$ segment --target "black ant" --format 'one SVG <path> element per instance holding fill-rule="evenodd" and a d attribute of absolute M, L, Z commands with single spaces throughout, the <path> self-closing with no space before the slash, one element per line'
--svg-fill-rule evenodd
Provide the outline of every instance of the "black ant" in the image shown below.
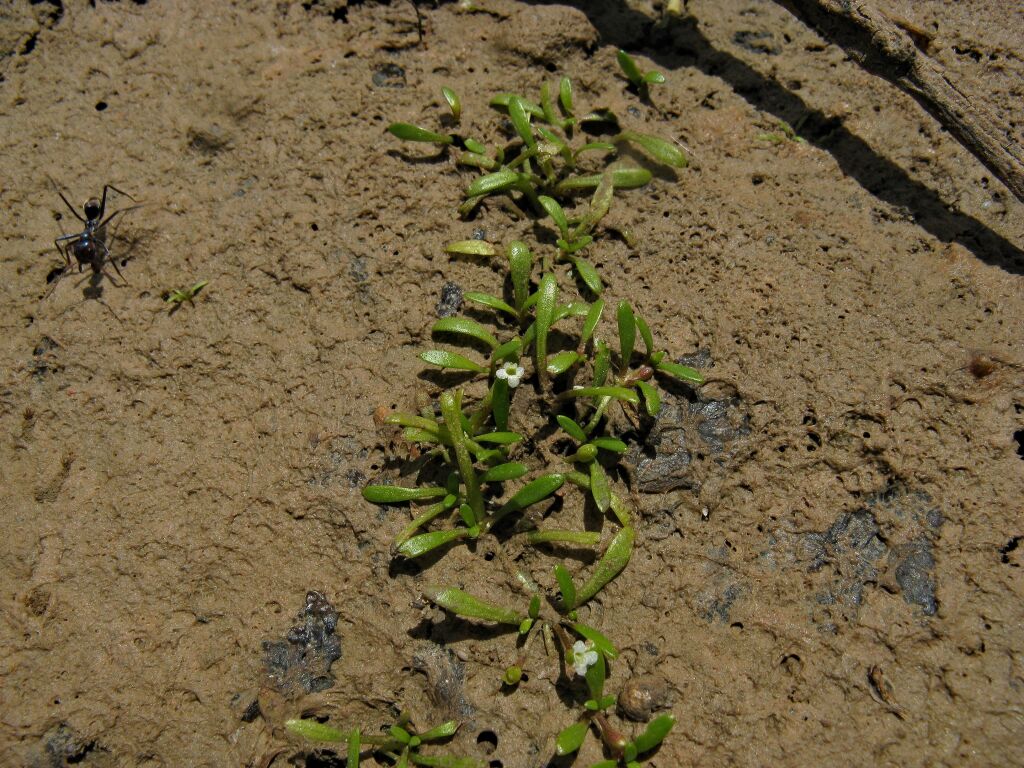
<path fill-rule="evenodd" d="M 103 270 L 106 263 L 110 263 L 121 280 L 127 283 L 115 260 L 111 258 L 107 242 L 107 226 L 116 216 L 141 207 L 141 204 L 119 209 L 104 217 L 108 190 L 112 190 L 133 201 L 136 199 L 112 185 L 104 185 L 101 199 L 91 198 L 83 205 L 84 218 L 77 212 L 54 181 L 50 179 L 54 189 L 75 217 L 84 224 L 84 229 L 79 233 L 65 234 L 55 239 L 54 244 L 65 260 L 65 265 L 57 274 L 53 282 L 55 287 L 57 281 L 73 267 L 72 256 L 77 263 L 80 274 L 85 266 L 91 267 L 93 280 L 98 281 L 100 275 L 105 275 L 115 284 L 113 278 Z"/>

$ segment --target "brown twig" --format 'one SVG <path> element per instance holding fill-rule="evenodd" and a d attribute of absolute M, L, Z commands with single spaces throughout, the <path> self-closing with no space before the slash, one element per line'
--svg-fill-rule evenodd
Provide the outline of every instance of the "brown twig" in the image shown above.
<path fill-rule="evenodd" d="M 860 0 L 775 0 L 828 40 L 841 47 L 866 70 L 889 81 L 911 96 L 947 129 L 999 179 L 1008 187 L 1018 200 L 1024 202 L 1024 152 L 983 100 L 960 89 L 943 67 L 916 47 L 911 32 L 903 29 L 867 2 Z"/>

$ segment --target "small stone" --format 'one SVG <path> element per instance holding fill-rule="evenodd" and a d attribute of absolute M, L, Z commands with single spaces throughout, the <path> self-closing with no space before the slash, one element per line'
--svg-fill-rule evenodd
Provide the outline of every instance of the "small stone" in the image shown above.
<path fill-rule="evenodd" d="M 458 313 L 463 303 L 463 293 L 461 288 L 456 282 L 448 281 L 442 286 L 441 295 L 436 308 L 438 316 L 442 318 L 451 317 Z"/>
<path fill-rule="evenodd" d="M 618 707 L 620 714 L 629 719 L 640 722 L 648 722 L 655 711 L 666 708 L 668 704 L 669 692 L 668 687 L 663 679 L 651 676 L 634 677 L 627 681 L 618 697 Z"/>

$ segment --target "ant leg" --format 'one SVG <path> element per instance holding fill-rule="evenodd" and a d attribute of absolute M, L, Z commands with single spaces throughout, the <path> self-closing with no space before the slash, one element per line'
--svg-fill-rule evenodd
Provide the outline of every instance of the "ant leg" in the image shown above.
<path fill-rule="evenodd" d="M 105 204 L 108 190 L 112 190 L 124 196 L 133 201 L 136 201 L 132 196 L 112 185 L 106 184 L 103 188 L 101 200 L 99 218 L 102 218 L 105 208 Z"/>
<path fill-rule="evenodd" d="M 51 177 L 47 176 L 50 183 L 54 189 L 75 217 L 84 224 L 87 223 L 67 199 L 57 184 Z"/>
<path fill-rule="evenodd" d="M 116 260 L 111 258 L 109 250 L 105 244 L 103 244 L 106 262 L 112 265 L 115 271 L 126 286 L 128 282 L 121 272 L 117 264 Z"/>
<path fill-rule="evenodd" d="M 100 230 L 108 224 L 116 215 L 126 213 L 142 207 L 142 204 L 138 204 L 130 207 L 119 209 L 113 212 L 97 225 L 96 229 Z M 102 215 L 102 204 L 101 206 L 101 217 Z"/>
<path fill-rule="evenodd" d="M 66 236 L 56 239 L 54 242 L 55 247 L 65 260 L 66 268 L 70 268 L 72 264 L 70 256 L 66 249 L 62 245 L 61 241 L 70 239 L 76 236 Z"/>

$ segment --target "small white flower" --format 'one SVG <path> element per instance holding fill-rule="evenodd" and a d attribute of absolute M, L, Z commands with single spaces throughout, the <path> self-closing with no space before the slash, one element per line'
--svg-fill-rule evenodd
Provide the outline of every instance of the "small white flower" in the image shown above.
<path fill-rule="evenodd" d="M 506 380 L 508 384 L 509 388 L 514 388 L 519 385 L 525 372 L 525 368 L 515 363 L 506 363 L 497 369 L 495 374 L 496 378 Z"/>
<path fill-rule="evenodd" d="M 594 651 L 592 642 L 579 640 L 574 643 L 572 650 L 572 661 L 576 674 L 582 676 L 586 674 L 587 669 L 597 663 L 598 659 L 598 653 Z"/>

